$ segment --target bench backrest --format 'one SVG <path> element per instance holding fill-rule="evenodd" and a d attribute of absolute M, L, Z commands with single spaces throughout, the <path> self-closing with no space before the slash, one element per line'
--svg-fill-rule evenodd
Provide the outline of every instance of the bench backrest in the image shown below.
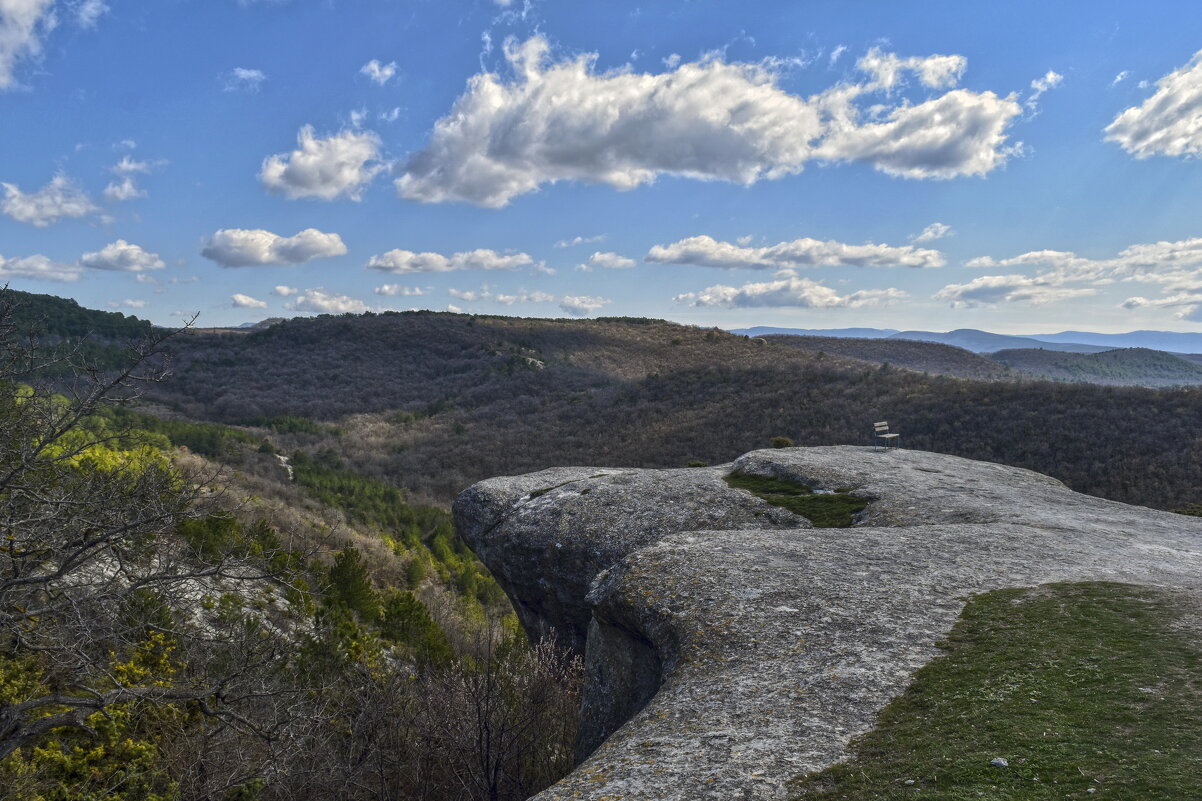
<path fill-rule="evenodd" d="M 889 427 L 888 423 L 884 421 L 874 423 L 874 428 L 877 433 L 884 432 L 888 431 Z"/>

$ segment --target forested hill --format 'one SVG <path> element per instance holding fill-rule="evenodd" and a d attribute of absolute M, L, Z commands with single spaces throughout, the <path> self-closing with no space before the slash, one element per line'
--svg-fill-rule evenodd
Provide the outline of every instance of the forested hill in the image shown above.
<path fill-rule="evenodd" d="M 141 339 L 151 333 L 152 325 L 147 321 L 118 312 L 107 312 L 81 307 L 76 301 L 50 295 L 29 293 L 6 288 L 4 295 L 7 302 L 12 304 L 11 321 L 21 329 L 43 335 L 72 339 L 87 337 L 105 342 Z"/>
<path fill-rule="evenodd" d="M 193 336 L 179 340 L 176 376 L 157 397 L 192 417 L 279 427 L 282 448 L 327 446 L 360 472 L 380 477 L 442 504 L 479 478 L 575 464 L 677 467 L 693 462 L 720 463 L 784 435 L 800 445 L 870 444 L 872 422 L 887 419 L 901 435 L 901 445 L 1031 468 L 1058 477 L 1076 490 L 1139 504 L 1171 509 L 1202 500 L 1202 485 L 1194 455 L 1202 440 L 1202 390 L 1158 390 L 1032 381 L 978 381 L 932 376 L 718 331 L 643 319 L 541 320 L 414 312 L 297 319 L 258 332 L 234 336 Z M 326 421 L 322 427 L 280 423 L 281 415 Z"/>
<path fill-rule="evenodd" d="M 1177 386 L 1202 384 L 1202 365 L 1177 355 L 1144 348 L 1124 348 L 1089 354 L 1067 353 L 1041 349 L 1023 348 L 998 351 L 988 356 L 997 362 L 1027 374 L 1057 380 L 1131 386 Z"/>
<path fill-rule="evenodd" d="M 959 347 L 933 342 L 884 338 L 862 338 L 783 335 L 770 337 L 774 342 L 806 350 L 827 353 L 941 375 L 988 380 L 1014 379 L 1020 376 L 1003 364 Z"/>

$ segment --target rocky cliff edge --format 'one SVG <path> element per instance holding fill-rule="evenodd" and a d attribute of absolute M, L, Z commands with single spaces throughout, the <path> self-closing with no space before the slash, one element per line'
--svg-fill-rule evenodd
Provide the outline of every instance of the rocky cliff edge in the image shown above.
<path fill-rule="evenodd" d="M 459 531 L 508 591 L 526 630 L 536 638 L 552 629 L 585 655 L 587 673 L 579 749 L 582 765 L 536 799 L 784 799 L 791 780 L 844 759 L 849 739 L 872 728 L 880 708 L 905 689 L 914 673 L 932 658 L 972 593 L 1058 581 L 1106 580 L 1170 587 L 1202 596 L 1202 520 L 1075 494 L 1056 480 L 1030 471 L 927 452 L 841 446 L 755 451 L 718 467 L 665 470 L 562 468 L 480 482 L 460 494 L 454 509 Z M 783 479 L 822 491 L 843 490 L 870 501 L 849 528 L 813 528 L 808 520 L 725 483 L 732 472 Z"/>

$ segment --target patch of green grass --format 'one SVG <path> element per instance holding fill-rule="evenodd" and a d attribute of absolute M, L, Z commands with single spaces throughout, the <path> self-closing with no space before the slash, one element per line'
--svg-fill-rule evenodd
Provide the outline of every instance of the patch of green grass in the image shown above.
<path fill-rule="evenodd" d="M 919 671 L 908 691 L 883 710 L 878 728 L 855 741 L 851 760 L 797 781 L 794 796 L 805 801 L 921 799 L 925 801 L 1040 801 L 1065 798 L 1164 801 L 1202 797 L 1202 649 L 1195 631 L 1183 624 L 1182 599 L 1162 590 L 1114 583 L 1090 582 L 986 593 L 971 600 L 943 647 L 948 652 Z M 991 759 L 1006 758 L 1009 767 L 992 767 Z"/>
<path fill-rule="evenodd" d="M 801 484 L 774 478 L 737 473 L 732 473 L 725 477 L 727 484 L 732 487 L 749 491 L 772 505 L 779 506 L 810 520 L 815 527 L 848 527 L 852 525 L 854 515 L 866 507 L 870 500 L 851 495 L 848 490 L 841 489 L 831 493 L 816 493 L 810 488 Z"/>
<path fill-rule="evenodd" d="M 1175 513 L 1191 516 L 1202 517 L 1202 503 L 1192 503 L 1184 507 L 1171 510 Z"/>

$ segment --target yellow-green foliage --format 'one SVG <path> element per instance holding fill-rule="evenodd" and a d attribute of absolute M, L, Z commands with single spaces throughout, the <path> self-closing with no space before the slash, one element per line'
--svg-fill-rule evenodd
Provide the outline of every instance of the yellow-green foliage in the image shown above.
<path fill-rule="evenodd" d="M 164 769 L 156 741 L 167 730 L 176 730 L 185 713 L 172 706 L 143 706 L 132 702 L 112 705 L 85 718 L 89 731 L 66 727 L 54 730 L 49 738 L 33 746 L 19 749 L 0 762 L 0 798 L 24 801 L 169 801 L 176 796 L 176 788 Z M 180 665 L 171 657 L 175 646 L 165 634 L 154 632 L 122 660 L 115 658 L 109 669 L 115 681 L 128 686 L 169 686 Z M 12 702 L 46 693 L 46 680 L 34 659 L 0 658 L 0 702 Z M 47 715 L 62 711 L 62 706 L 45 709 Z"/>

